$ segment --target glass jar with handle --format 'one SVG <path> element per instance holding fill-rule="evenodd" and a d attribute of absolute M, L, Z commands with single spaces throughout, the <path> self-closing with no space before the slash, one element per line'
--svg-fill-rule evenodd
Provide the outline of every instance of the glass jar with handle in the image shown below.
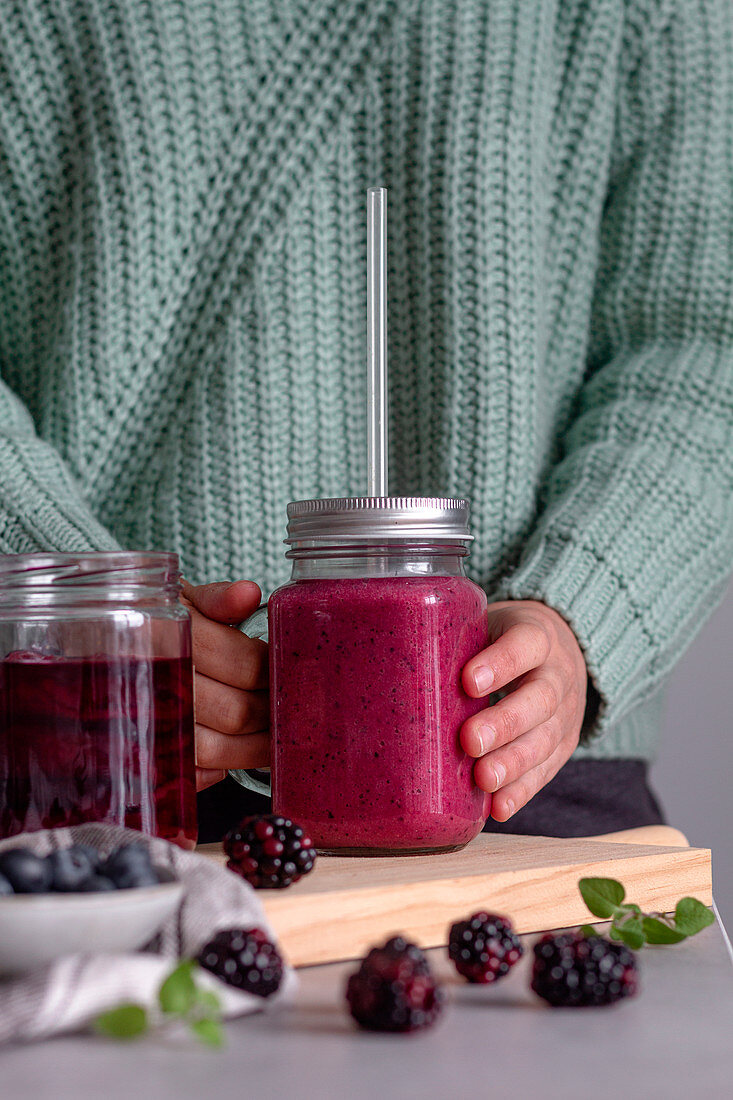
<path fill-rule="evenodd" d="M 487 601 L 483 590 L 464 575 L 463 564 L 470 540 L 467 502 L 450 498 L 367 497 L 293 502 L 288 507 L 288 555 L 294 564 L 290 581 L 275 591 L 268 604 L 274 811 L 303 824 L 320 850 L 346 854 L 420 853 L 461 848 L 481 830 L 490 810 L 490 798 L 473 783 L 472 760 L 462 750 L 458 737 L 463 721 L 486 704 L 465 694 L 461 682 L 461 669 L 487 642 Z M 262 789 L 262 774 L 233 773 L 247 785 Z"/>

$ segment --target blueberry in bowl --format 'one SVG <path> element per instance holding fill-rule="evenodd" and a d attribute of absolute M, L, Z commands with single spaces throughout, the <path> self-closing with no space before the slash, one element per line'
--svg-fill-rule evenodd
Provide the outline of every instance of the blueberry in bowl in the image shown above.
<path fill-rule="evenodd" d="M 157 885 L 160 880 L 158 872 L 152 865 L 148 849 L 143 844 L 134 844 L 115 849 L 108 857 L 100 869 L 101 873 L 114 884 L 116 889 L 124 889 Z"/>
<path fill-rule="evenodd" d="M 73 845 L 42 857 L 21 846 L 6 848 L 0 853 L 0 974 L 19 973 L 51 962 L 65 955 L 80 953 L 120 953 L 134 950 L 146 944 L 178 907 L 184 888 L 167 869 L 153 866 L 145 844 L 134 844 L 114 849 L 106 857 L 87 845 Z"/>
<path fill-rule="evenodd" d="M 45 860 L 51 871 L 51 879 L 50 890 L 58 892 L 71 893 L 86 889 L 86 883 L 96 875 L 100 862 L 96 852 L 86 850 L 78 845 L 52 852 Z"/>
<path fill-rule="evenodd" d="M 28 849 L 19 847 L 0 853 L 0 873 L 11 886 L 14 893 L 19 894 L 46 894 L 52 889 L 53 871 L 49 861 L 36 855 Z"/>

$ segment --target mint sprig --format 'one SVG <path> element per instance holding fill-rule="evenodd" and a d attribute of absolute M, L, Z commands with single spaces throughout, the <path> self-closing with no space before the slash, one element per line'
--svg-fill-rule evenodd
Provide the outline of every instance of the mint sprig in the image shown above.
<path fill-rule="evenodd" d="M 162 1012 L 170 1016 L 186 1017 L 196 1004 L 198 991 L 194 980 L 193 973 L 197 965 L 192 959 L 185 959 L 175 968 L 161 984 L 158 995 L 159 1004 Z"/>
<path fill-rule="evenodd" d="M 214 992 L 198 987 L 195 980 L 198 964 L 193 959 L 184 959 L 178 963 L 162 982 L 158 992 L 158 1004 L 165 1020 L 178 1020 L 187 1024 L 192 1034 L 201 1042 L 211 1047 L 220 1048 L 224 1042 L 224 1034 L 221 1022 L 221 1002 Z M 94 1030 L 108 1037 L 127 1040 L 137 1038 L 151 1030 L 152 1026 L 149 1013 L 144 1006 L 133 1003 L 125 1003 L 97 1016 L 93 1023 Z"/>
<path fill-rule="evenodd" d="M 144 1034 L 148 1029 L 147 1011 L 142 1006 L 132 1003 L 126 1003 L 97 1016 L 94 1022 L 94 1029 L 105 1036 L 121 1039 L 132 1039 Z"/>
<path fill-rule="evenodd" d="M 691 897 L 684 897 L 678 902 L 674 915 L 670 917 L 660 913 L 645 914 L 635 903 L 625 903 L 625 889 L 621 883 L 611 878 L 581 878 L 578 884 L 580 892 L 586 905 L 592 914 L 600 919 L 612 921 L 609 934 L 612 939 L 623 942 L 632 949 L 637 949 L 647 944 L 674 944 L 696 934 L 714 922 L 714 915 L 701 901 Z"/>

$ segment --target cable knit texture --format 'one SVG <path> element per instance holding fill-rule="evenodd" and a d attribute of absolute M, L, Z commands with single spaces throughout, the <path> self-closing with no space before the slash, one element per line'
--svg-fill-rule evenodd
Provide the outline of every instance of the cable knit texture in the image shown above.
<path fill-rule="evenodd" d="M 463 496 L 472 499 L 475 535 L 469 573 L 493 595 L 541 599 L 559 610 L 576 631 L 601 698 L 600 716 L 580 756 L 651 756 L 664 676 L 721 593 L 733 554 L 733 482 L 732 10 L 727 0 L 73 0 L 0 0 L 0 549 L 166 548 L 178 551 L 191 580 L 254 577 L 268 592 L 288 576 L 282 543 L 287 501 L 303 497 L 360 494 L 365 490 L 365 187 L 379 181 L 390 187 L 391 490 Z"/>

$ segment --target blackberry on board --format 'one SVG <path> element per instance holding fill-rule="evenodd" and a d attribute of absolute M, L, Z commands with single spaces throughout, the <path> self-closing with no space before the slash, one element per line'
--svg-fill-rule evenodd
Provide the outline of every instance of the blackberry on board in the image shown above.
<path fill-rule="evenodd" d="M 283 961 L 277 949 L 265 932 L 258 928 L 230 929 L 219 931 L 200 951 L 197 958 L 199 964 L 233 987 L 262 997 L 269 997 L 279 988 L 283 975 Z"/>
<path fill-rule="evenodd" d="M 300 826 L 283 816 L 272 815 L 254 815 L 244 818 L 237 828 L 229 832 L 224 839 L 224 850 L 228 858 L 227 867 L 249 881 L 256 888 L 284 888 L 297 881 L 314 867 L 316 852 L 311 840 Z"/>
<path fill-rule="evenodd" d="M 347 983 L 346 996 L 351 1014 L 360 1026 L 370 1030 L 394 1032 L 409 1032 L 429 1026 L 438 1018 L 444 998 L 443 992 L 433 977 L 427 958 L 420 948 L 398 936 L 389 940 L 381 947 L 374 947 L 362 961 L 358 971 L 350 976 Z"/>
<path fill-rule="evenodd" d="M 450 931 L 448 953 L 458 972 L 470 982 L 484 984 L 493 982 L 506 975 L 523 953 L 522 945 L 508 918 L 481 911 L 464 920 L 453 924 Z"/>
<path fill-rule="evenodd" d="M 636 993 L 638 986 L 638 970 L 633 952 L 622 943 L 612 942 L 601 936 L 586 936 L 581 932 L 569 932 L 559 934 L 547 933 L 534 946 L 534 960 L 531 988 L 552 1006 L 590 1006 L 610 1004 Z"/>

